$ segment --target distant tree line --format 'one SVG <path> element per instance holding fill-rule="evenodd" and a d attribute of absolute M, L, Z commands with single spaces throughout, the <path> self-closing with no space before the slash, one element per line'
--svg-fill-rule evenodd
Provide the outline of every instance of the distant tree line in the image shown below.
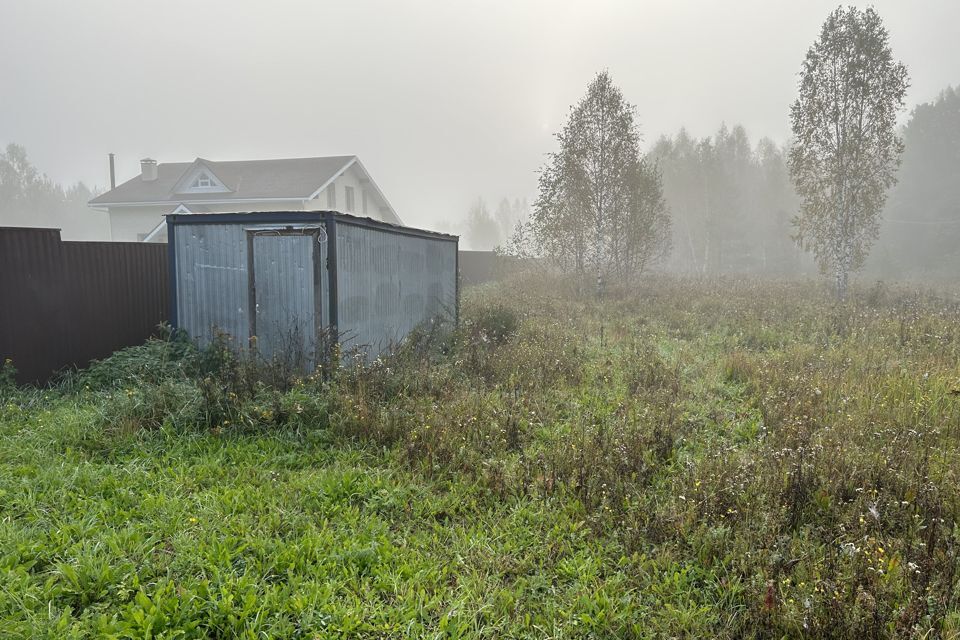
<path fill-rule="evenodd" d="M 764 273 L 781 276 L 797 275 L 803 263 L 801 252 L 791 238 L 791 221 L 797 210 L 798 200 L 790 181 L 785 161 L 785 151 L 768 138 L 752 143 L 744 127 L 722 125 L 715 135 L 697 139 L 682 128 L 676 135 L 661 137 L 652 147 L 649 156 L 662 173 L 665 197 L 673 220 L 673 251 L 665 266 L 670 270 L 687 274 L 710 275 L 733 273 Z"/>
<path fill-rule="evenodd" d="M 529 217 L 529 205 L 526 199 L 517 198 L 513 200 L 504 197 L 500 201 L 495 211 L 491 213 L 484 198 L 480 197 L 470 207 L 463 230 L 464 242 L 464 248 L 472 250 L 492 250 L 503 245 L 508 241 L 518 225 L 526 221 Z"/>
<path fill-rule="evenodd" d="M 65 187 L 51 180 L 31 163 L 24 147 L 10 143 L 0 155 L 0 225 L 61 228 L 67 238 L 86 238 L 102 240 L 108 231 L 104 214 L 91 210 L 86 203 L 96 194 L 81 182 Z"/>
<path fill-rule="evenodd" d="M 888 279 L 904 276 L 919 278 L 933 277 L 948 278 L 955 282 L 960 269 L 960 89 L 949 87 L 934 100 L 915 107 L 902 133 L 904 148 L 897 184 L 891 191 L 880 228 L 878 245 L 867 266 L 872 275 Z"/>
<path fill-rule="evenodd" d="M 949 88 L 932 103 L 918 105 L 904 129 L 895 125 L 909 84 L 907 69 L 894 57 L 882 19 L 873 8 L 841 7 L 830 13 L 802 62 L 797 97 L 789 112 L 793 138 L 784 147 L 766 138 L 752 142 L 743 126 L 722 127 L 712 136 L 697 139 L 684 130 L 658 139 L 642 154 L 634 110 L 605 72 L 597 74 L 557 135 L 558 147 L 541 170 L 538 195 L 528 222 L 519 225 L 502 248 L 509 254 L 537 257 L 559 269 L 586 278 L 627 280 L 658 264 L 672 271 L 698 275 L 751 274 L 787 277 L 809 272 L 815 265 L 831 277 L 839 299 L 845 297 L 850 275 L 866 265 L 871 277 L 878 274 L 893 278 L 941 273 L 955 278 L 960 264 L 960 92 Z M 504 235 L 481 204 L 470 214 L 475 237 Z"/>
<path fill-rule="evenodd" d="M 812 272 L 816 267 L 815 260 L 798 245 L 796 219 L 801 203 L 791 179 L 788 164 L 789 145 L 780 145 L 768 138 L 752 139 L 743 125 L 721 126 L 712 136 L 694 137 L 686 129 L 656 139 L 645 155 L 648 164 L 660 173 L 664 197 L 671 219 L 672 250 L 661 266 L 672 272 L 701 275 L 736 274 L 789 277 Z M 877 219 L 879 230 L 873 253 L 865 262 L 865 277 L 891 279 L 905 278 L 954 277 L 960 272 L 960 89 L 948 87 L 936 99 L 916 106 L 899 134 L 903 141 L 902 160 L 885 205 Z"/>

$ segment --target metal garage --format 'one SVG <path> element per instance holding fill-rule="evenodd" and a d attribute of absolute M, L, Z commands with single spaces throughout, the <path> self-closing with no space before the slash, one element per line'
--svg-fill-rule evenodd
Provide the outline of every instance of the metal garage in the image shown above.
<path fill-rule="evenodd" d="M 294 211 L 290 212 L 205 214 L 176 214 L 167 216 L 171 291 L 171 322 L 204 345 L 219 331 L 231 335 L 239 346 L 254 346 L 264 359 L 295 359 L 308 369 L 316 366 L 331 342 L 338 341 L 344 353 L 360 351 L 370 360 L 402 340 L 413 328 L 425 322 L 456 321 L 458 303 L 458 237 L 400 226 L 339 213 Z"/>

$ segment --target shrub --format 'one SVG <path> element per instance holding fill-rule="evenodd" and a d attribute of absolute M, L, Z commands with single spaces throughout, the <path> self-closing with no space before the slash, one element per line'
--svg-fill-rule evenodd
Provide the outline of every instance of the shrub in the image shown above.
<path fill-rule="evenodd" d="M 181 331 L 173 331 L 166 325 L 162 325 L 159 337 L 148 339 L 144 344 L 120 350 L 106 358 L 92 362 L 85 370 L 64 376 L 60 384 L 64 390 L 104 390 L 128 387 L 135 383 L 144 382 L 156 384 L 166 379 L 179 379 L 195 375 L 203 363 L 200 352 L 192 341 Z"/>
<path fill-rule="evenodd" d="M 112 389 L 102 394 L 98 406 L 101 423 L 108 429 L 117 433 L 131 433 L 143 430 L 157 429 L 166 425 L 179 428 L 192 427 L 203 422 L 203 399 L 197 386 L 188 379 L 174 380 L 168 379 L 157 382 L 127 378 L 126 382 L 131 386 L 119 389 Z"/>
<path fill-rule="evenodd" d="M 308 398 L 302 388 L 302 371 L 281 360 L 266 361 L 253 352 L 237 353 L 226 334 L 218 333 L 206 347 L 198 348 L 180 333 L 172 332 L 137 347 L 122 350 L 65 380 L 62 388 L 91 392 L 100 390 L 103 398 L 99 415 L 102 423 L 116 433 L 155 429 L 165 425 L 177 428 L 248 429 L 294 425 L 299 428 L 318 422 L 326 423 L 325 397 L 322 393 Z"/>
<path fill-rule="evenodd" d="M 495 345 L 502 345 L 511 337 L 516 334 L 520 324 L 520 317 L 515 309 L 499 304 L 489 305 L 484 305 L 472 310 L 465 322 L 469 336 L 480 341 L 489 342 Z"/>

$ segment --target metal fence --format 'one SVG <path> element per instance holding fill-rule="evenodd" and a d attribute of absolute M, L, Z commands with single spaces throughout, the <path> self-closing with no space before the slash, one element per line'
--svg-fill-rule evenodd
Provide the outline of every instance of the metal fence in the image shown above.
<path fill-rule="evenodd" d="M 13 359 L 20 383 L 44 383 L 57 371 L 64 368 L 85 366 L 90 360 L 106 357 L 117 349 L 141 343 L 157 330 L 159 324 L 168 319 L 169 286 L 166 246 L 161 244 L 97 242 L 63 242 L 57 229 L 0 228 L 0 359 Z"/>
<path fill-rule="evenodd" d="M 497 280 L 496 266 L 497 256 L 494 251 L 461 250 L 459 254 L 459 265 L 461 281 L 464 286 L 477 285 Z"/>
<path fill-rule="evenodd" d="M 501 281 L 510 275 L 529 269 L 536 265 L 536 260 L 500 255 L 493 251 L 469 250 L 460 250 L 459 255 L 459 272 L 462 285 L 466 287 Z"/>

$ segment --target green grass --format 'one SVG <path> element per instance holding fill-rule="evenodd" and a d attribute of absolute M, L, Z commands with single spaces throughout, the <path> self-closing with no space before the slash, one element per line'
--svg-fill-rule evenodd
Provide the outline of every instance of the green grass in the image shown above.
<path fill-rule="evenodd" d="M 621 610 L 620 626 L 633 598 L 626 576 L 604 578 L 600 567 L 617 559 L 583 528 L 583 514 L 575 508 L 528 499 L 492 501 L 472 482 L 427 481 L 402 469 L 388 452 L 332 446 L 321 435 L 223 436 L 152 433 L 130 439 L 109 451 L 98 448 L 106 434 L 84 434 L 90 415 L 72 406 L 61 406 L 22 421 L 5 420 L 3 457 L 2 594 L 0 605 L 8 635 L 66 637 L 72 634 L 133 636 L 186 634 L 252 637 L 366 633 L 372 636 L 456 634 L 470 630 L 492 636 L 507 633 L 510 623 L 529 629 L 590 629 L 590 612 Z"/>
<path fill-rule="evenodd" d="M 468 293 L 461 328 L 455 333 L 417 336 L 395 359 L 302 380 L 231 359 L 220 345 L 201 353 L 176 342 L 156 342 L 121 354 L 46 391 L 0 388 L 0 634 L 4 637 L 306 637 L 598 637 L 957 637 L 960 630 L 960 328 L 957 303 L 929 294 L 874 289 L 839 307 L 816 285 L 652 281 L 635 291 L 614 293 L 601 303 L 558 290 L 558 281 L 527 279 Z"/>

